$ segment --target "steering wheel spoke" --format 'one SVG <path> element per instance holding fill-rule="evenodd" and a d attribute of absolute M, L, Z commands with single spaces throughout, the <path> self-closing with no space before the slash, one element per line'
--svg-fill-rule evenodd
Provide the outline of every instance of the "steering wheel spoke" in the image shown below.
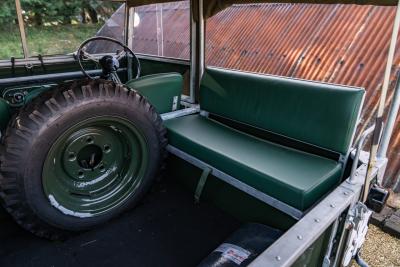
<path fill-rule="evenodd" d="M 116 54 L 116 58 L 119 62 L 123 57 L 127 56 L 128 53 L 124 50 L 117 52 Z"/>
<path fill-rule="evenodd" d="M 83 50 L 83 55 L 84 59 L 90 60 L 94 62 L 99 63 L 99 59 L 92 55 L 84 51 Z"/>

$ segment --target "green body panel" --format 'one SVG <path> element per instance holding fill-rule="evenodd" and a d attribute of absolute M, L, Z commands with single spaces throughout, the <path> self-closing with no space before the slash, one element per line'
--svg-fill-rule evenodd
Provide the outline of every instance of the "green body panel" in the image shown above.
<path fill-rule="evenodd" d="M 5 129 L 13 112 L 24 105 L 43 92 L 50 90 L 57 85 L 53 81 L 49 83 L 45 78 L 42 77 L 35 82 L 20 83 L 13 85 L 0 86 L 0 94 L 2 98 L 0 98 L 0 131 Z M 16 66 L 12 75 L 12 68 L 0 68 L 0 79 L 4 78 L 21 77 L 34 77 L 38 75 L 73 72 L 81 70 L 76 62 L 67 62 L 65 63 L 46 64 L 46 69 L 39 65 L 34 65 L 28 73 L 25 67 Z M 142 75 L 149 75 L 161 73 L 174 72 L 182 74 L 189 70 L 189 64 L 177 62 L 162 62 L 157 60 L 147 59 L 140 59 L 142 70 Z M 158 102 L 157 106 L 167 106 L 170 108 L 161 110 L 170 110 L 171 112 L 172 104 L 169 97 L 164 103 L 161 103 L 161 97 L 157 97 L 155 101 L 152 96 L 153 102 Z M 23 93 L 25 97 L 21 103 L 12 104 L 11 101 L 15 93 Z M 120 75 L 122 82 L 126 81 L 126 75 Z M 86 66 L 88 70 L 95 68 L 89 64 Z M 178 84 L 178 80 L 182 80 L 182 76 L 175 79 Z M 173 86 L 171 79 L 167 82 Z M 178 90 L 182 90 L 182 84 Z M 165 92 L 169 91 L 173 88 L 169 88 Z M 63 83 L 63 80 L 58 81 Z M 181 94 L 178 95 L 180 99 Z"/>
<path fill-rule="evenodd" d="M 11 113 L 9 104 L 5 100 L 0 98 L 0 124 L 1 130 L 6 128 L 11 117 Z"/>
<path fill-rule="evenodd" d="M 342 165 L 332 160 L 293 149 L 285 147 L 253 137 L 206 118 L 199 115 L 192 115 L 171 120 L 165 122 L 168 132 L 169 143 L 178 148 L 252 186 L 298 209 L 305 210 L 325 194 L 335 185 L 339 183 L 342 169 Z"/>
<path fill-rule="evenodd" d="M 147 59 L 139 58 L 141 65 L 141 76 L 145 76 L 153 74 L 158 74 L 174 72 L 179 73 L 183 75 L 186 71 L 189 71 L 190 67 L 190 66 L 189 62 L 185 63 L 184 61 L 180 62 L 173 62 L 157 61 L 157 59 L 151 60 L 153 59 Z"/>
<path fill-rule="evenodd" d="M 53 63 L 49 63 L 45 65 L 45 69 L 39 64 L 34 64 L 31 69 L 27 70 L 24 66 L 19 65 L 15 66 L 14 71 L 14 75 L 12 72 L 11 63 L 9 67 L 0 68 L 0 79 L 5 78 L 23 77 L 40 75 L 51 74 L 62 73 L 69 72 L 80 71 L 80 68 L 77 62 L 71 60 L 71 61 L 59 63 L 60 62 Z M 88 62 L 84 62 L 84 67 L 88 70 L 96 69 L 95 64 Z M 43 84 L 44 79 L 38 82 Z M 73 56 L 70 57 L 73 59 Z M 67 57 L 69 56 L 64 56 Z"/>
<path fill-rule="evenodd" d="M 137 91 L 142 95 L 146 97 L 149 101 L 157 110 L 159 114 L 170 112 L 175 110 L 179 108 L 183 85 L 183 80 L 182 76 L 178 73 L 167 73 L 163 74 L 155 74 L 138 78 L 138 79 L 130 81 L 125 85 Z"/>
<path fill-rule="evenodd" d="M 347 87 L 279 77 L 260 75 L 220 69 L 207 69 L 201 84 L 200 97 L 201 108 L 211 113 L 256 127 L 281 135 L 330 150 L 343 154 L 347 154 L 354 133 L 365 90 L 359 88 Z"/>
<path fill-rule="evenodd" d="M 295 224 L 296 220 L 280 211 L 258 200 L 244 192 L 233 187 L 210 174 L 201 195 L 200 202 L 206 202 L 211 203 L 236 218 L 243 222 L 255 222 L 264 224 L 282 230 L 287 230 Z M 177 157 L 170 155 L 168 158 L 168 177 L 175 179 L 186 187 L 191 192 L 193 192 L 193 202 L 196 186 L 203 171 L 196 167 Z"/>
<path fill-rule="evenodd" d="M 332 231 L 332 227 L 329 227 L 323 234 L 319 236 L 317 240 L 309 247 L 306 250 L 296 261 L 292 266 L 293 267 L 299 267 L 310 266 L 314 267 L 323 266 L 323 262 L 325 255 L 326 254 L 330 236 Z"/>

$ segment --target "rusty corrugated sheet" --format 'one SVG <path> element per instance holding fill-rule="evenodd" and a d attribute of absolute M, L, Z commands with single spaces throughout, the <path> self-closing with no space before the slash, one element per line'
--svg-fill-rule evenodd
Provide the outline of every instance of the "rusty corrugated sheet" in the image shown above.
<path fill-rule="evenodd" d="M 175 58 L 188 59 L 190 54 L 190 47 L 189 43 L 190 37 L 190 26 L 189 7 L 186 2 L 178 2 L 158 5 L 162 7 L 162 30 L 164 54 L 160 53 L 158 46 L 160 41 L 157 34 L 157 26 L 156 11 L 156 5 L 150 5 L 141 7 L 136 9 L 140 19 L 140 25 L 134 29 L 134 47 L 135 51 L 146 54 L 171 57 Z"/>
<path fill-rule="evenodd" d="M 206 63 L 213 66 L 313 80 L 364 87 L 368 91 L 362 117 L 362 126 L 359 132 L 372 123 L 377 109 L 395 11 L 393 7 L 343 5 L 272 4 L 254 4 L 250 5 L 234 5 L 207 21 Z M 183 58 L 189 58 L 189 8 L 186 2 L 163 5 L 164 56 Z M 136 9 L 142 21 L 135 31 L 134 45 L 137 52 L 149 54 L 157 54 L 157 26 L 155 20 L 155 5 Z M 398 118 L 388 154 L 390 160 L 385 179 L 385 185 L 400 191 L 400 118 Z M 400 49 L 397 49 L 393 73 L 399 70 L 400 62 Z M 393 95 L 394 74 L 388 102 L 389 103 Z"/>

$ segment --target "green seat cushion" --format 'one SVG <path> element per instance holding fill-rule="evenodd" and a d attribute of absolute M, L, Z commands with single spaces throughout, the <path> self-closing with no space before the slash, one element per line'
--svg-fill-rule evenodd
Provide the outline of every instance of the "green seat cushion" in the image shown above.
<path fill-rule="evenodd" d="M 126 86 L 137 91 L 142 95 L 147 98 L 149 102 L 153 105 L 160 114 L 174 111 L 179 108 L 180 104 L 180 100 L 183 88 L 183 78 L 181 74 L 177 73 L 165 73 L 163 74 L 155 74 L 141 77 L 137 79 L 132 80 L 126 83 Z"/>
<path fill-rule="evenodd" d="M 340 164 L 332 160 L 275 144 L 243 133 L 212 120 L 198 115 L 192 115 L 165 121 L 168 132 L 169 144 L 199 159 L 257 189 L 298 209 L 305 210 L 325 194 L 336 184 L 339 183 L 342 168 Z"/>
<path fill-rule="evenodd" d="M 201 83 L 200 98 L 201 109 L 220 116 L 256 127 L 281 135 L 346 155 L 349 150 L 354 134 L 365 91 L 361 88 L 352 87 L 300 80 L 288 78 L 248 73 L 236 71 L 212 68 L 207 68 Z"/>

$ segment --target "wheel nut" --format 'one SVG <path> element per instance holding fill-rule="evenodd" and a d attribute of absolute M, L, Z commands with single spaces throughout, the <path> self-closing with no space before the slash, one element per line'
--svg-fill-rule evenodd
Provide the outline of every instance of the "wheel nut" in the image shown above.
<path fill-rule="evenodd" d="M 111 149 L 110 145 L 106 144 L 105 146 L 104 144 L 104 152 L 107 153 L 111 151 Z"/>
<path fill-rule="evenodd" d="M 87 138 L 86 136 L 86 142 L 89 144 L 93 143 L 93 137 L 92 136 L 88 136 Z"/>
<path fill-rule="evenodd" d="M 68 159 L 71 161 L 75 161 L 76 159 L 76 157 L 74 152 L 69 152 Z"/>
<path fill-rule="evenodd" d="M 99 166 L 99 170 L 102 172 L 106 171 L 105 170 L 105 168 L 103 164 Z"/>

